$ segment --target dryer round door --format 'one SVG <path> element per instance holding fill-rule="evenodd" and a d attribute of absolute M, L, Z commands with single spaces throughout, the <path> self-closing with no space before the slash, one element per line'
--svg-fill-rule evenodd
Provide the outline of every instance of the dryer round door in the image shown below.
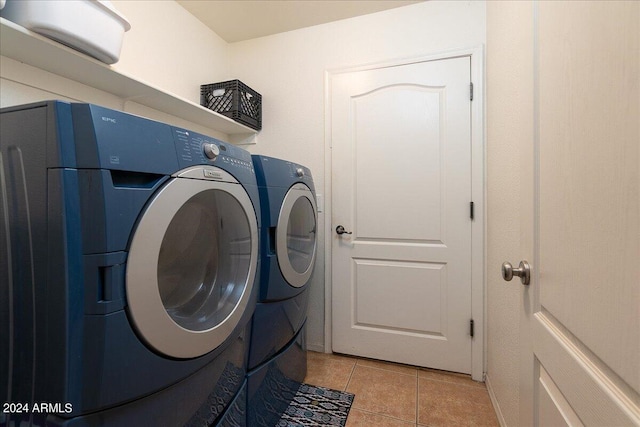
<path fill-rule="evenodd" d="M 317 211 L 315 199 L 310 189 L 305 184 L 296 184 L 289 189 L 283 200 L 278 220 L 276 232 L 276 251 L 279 267 L 286 281 L 294 287 L 301 287 L 307 283 L 312 273 L 315 261 L 317 241 Z"/>
<path fill-rule="evenodd" d="M 140 337 L 151 347 L 165 355 L 177 358 L 191 358 L 203 355 L 213 350 L 226 340 L 241 320 L 250 300 L 257 267 L 258 238 L 256 217 L 252 202 L 243 187 L 228 174 L 216 168 L 208 168 L 215 171 L 217 177 L 226 176 L 229 182 L 213 181 L 180 177 L 171 179 L 157 194 L 146 208 L 133 235 L 127 263 L 126 289 L 129 315 Z M 199 174 L 191 175 L 202 177 L 203 168 L 199 168 Z"/>

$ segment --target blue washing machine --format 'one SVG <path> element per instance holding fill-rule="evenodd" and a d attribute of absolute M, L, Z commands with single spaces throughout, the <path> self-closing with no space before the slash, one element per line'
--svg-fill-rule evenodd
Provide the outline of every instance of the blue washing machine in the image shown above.
<path fill-rule="evenodd" d="M 260 194 L 262 218 L 261 241 L 261 278 L 259 299 L 254 316 L 249 359 L 248 392 L 250 421 L 271 419 L 264 414 L 257 413 L 265 396 L 280 395 L 279 391 L 291 389 L 291 384 L 301 383 L 306 374 L 306 356 L 304 350 L 304 327 L 307 313 L 310 278 L 315 265 L 318 223 L 314 184 L 310 170 L 303 166 L 284 160 L 263 156 L 253 156 Z M 269 405 L 272 409 L 276 403 L 281 403 L 287 399 L 270 399 Z M 281 377 L 282 382 L 272 380 Z"/>
<path fill-rule="evenodd" d="M 11 413 L 0 413 L 1 425 L 94 426 L 121 426 L 244 425 L 246 417 L 246 378 L 251 320 L 258 294 L 260 210 L 259 193 L 251 156 L 245 150 L 187 130 L 97 106 L 54 101 L 0 109 L 0 343 L 0 401 L 13 404 Z"/>

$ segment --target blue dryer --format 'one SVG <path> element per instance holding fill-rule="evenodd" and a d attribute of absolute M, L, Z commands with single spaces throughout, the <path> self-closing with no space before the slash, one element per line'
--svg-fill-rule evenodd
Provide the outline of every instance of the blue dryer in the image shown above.
<path fill-rule="evenodd" d="M 308 286 L 315 264 L 317 245 L 317 212 L 314 183 L 309 169 L 296 163 L 270 157 L 253 155 L 253 159 L 260 193 L 262 220 L 260 249 L 261 255 L 261 277 L 259 301 L 254 315 L 249 360 L 248 392 L 250 424 L 265 425 L 277 420 L 278 411 L 272 409 L 287 402 L 286 396 L 302 382 L 306 374 L 306 360 L 304 341 L 304 326 L 306 319 L 309 293 Z M 259 412 L 265 399 L 272 411 L 268 413 Z"/>
<path fill-rule="evenodd" d="M 315 265 L 317 242 L 317 211 L 315 195 L 315 189 L 311 172 L 307 167 L 281 159 L 258 155 L 252 156 L 259 188 L 264 228 L 262 232 L 261 251 L 264 262 L 262 268 L 264 275 L 259 298 L 261 302 L 278 301 L 296 296 L 306 289 Z"/>
<path fill-rule="evenodd" d="M 52 101 L 0 110 L 0 248 L 0 401 L 28 405 L 27 411 L 0 414 L 0 424 L 48 426 L 158 426 L 213 425 L 235 418 L 244 426 L 246 410 L 246 378 L 251 316 L 258 296 L 260 208 L 258 188 L 251 156 L 244 150 L 194 132 L 93 105 Z"/>

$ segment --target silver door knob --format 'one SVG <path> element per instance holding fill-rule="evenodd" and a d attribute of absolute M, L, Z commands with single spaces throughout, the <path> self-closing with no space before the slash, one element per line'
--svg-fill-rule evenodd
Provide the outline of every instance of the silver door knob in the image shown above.
<path fill-rule="evenodd" d="M 514 275 L 520 277 L 521 281 L 523 285 L 529 285 L 530 281 L 531 268 L 529 263 L 525 260 L 520 262 L 520 263 L 518 268 L 513 268 L 512 264 L 508 262 L 504 262 L 502 265 L 502 276 L 505 281 L 511 281 Z"/>
<path fill-rule="evenodd" d="M 346 231 L 344 227 L 342 225 L 338 225 L 336 228 L 336 232 L 338 235 L 347 234 L 352 234 L 352 232 L 348 231 Z"/>

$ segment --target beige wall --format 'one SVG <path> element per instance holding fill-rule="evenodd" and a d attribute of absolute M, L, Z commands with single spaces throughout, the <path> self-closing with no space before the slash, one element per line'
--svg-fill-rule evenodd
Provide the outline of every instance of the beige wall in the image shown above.
<path fill-rule="evenodd" d="M 228 44 L 215 33 L 174 1 L 149 1 L 113 0 L 113 5 L 130 20 L 132 27 L 126 34 L 120 61 L 114 66 L 117 70 L 137 77 L 154 85 L 199 104 L 199 95 L 200 85 L 225 80 L 228 75 Z"/>
<path fill-rule="evenodd" d="M 504 261 L 519 262 L 520 247 L 520 219 L 523 214 L 518 193 L 520 188 L 519 171 L 523 159 L 519 158 L 522 145 L 533 138 L 533 4 L 527 1 L 489 1 L 487 5 L 487 48 L 486 52 L 487 106 L 487 340 L 487 382 L 501 422 L 512 427 L 519 424 L 519 369 L 520 347 L 519 326 L 522 307 L 522 295 L 517 281 L 506 282 L 501 278 L 500 267 Z"/>

